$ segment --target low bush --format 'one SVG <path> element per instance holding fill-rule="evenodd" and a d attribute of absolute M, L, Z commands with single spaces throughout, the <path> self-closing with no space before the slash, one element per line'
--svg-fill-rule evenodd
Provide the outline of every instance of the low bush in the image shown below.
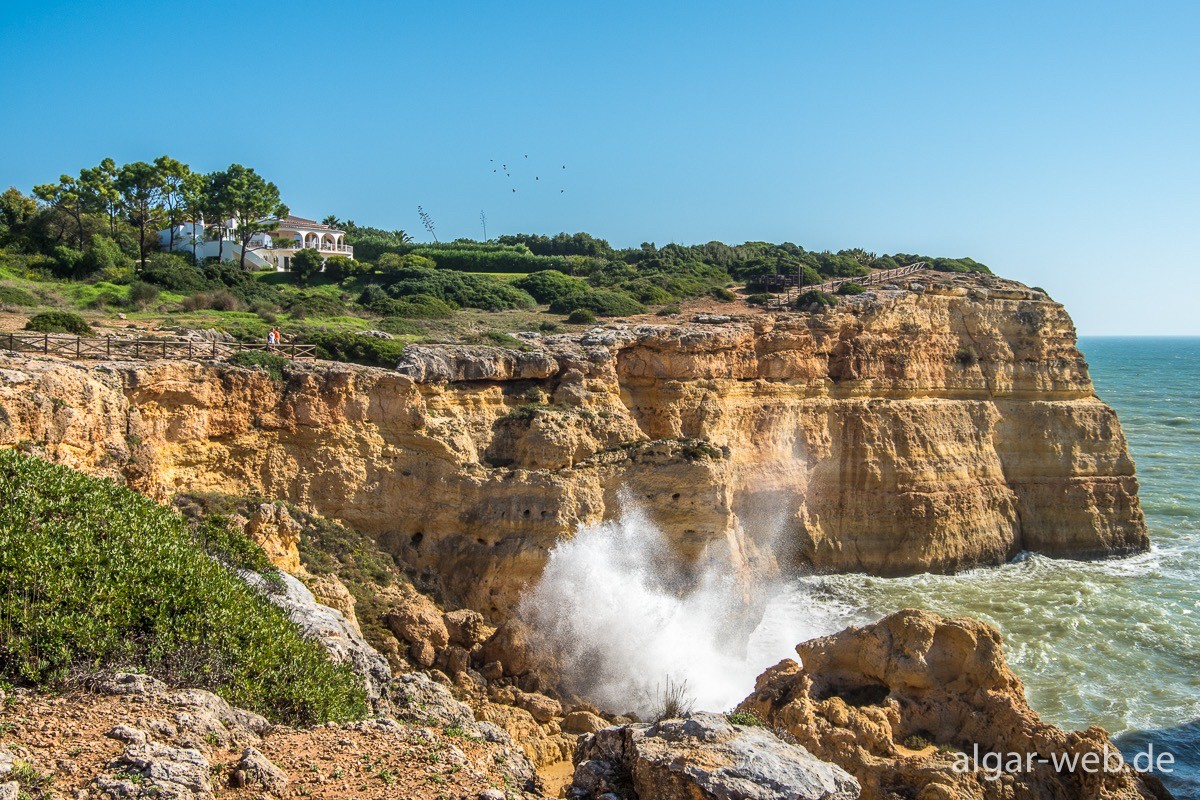
<path fill-rule="evenodd" d="M 142 309 L 156 302 L 159 298 L 161 291 L 159 287 L 149 283 L 139 280 L 130 284 L 128 302 L 134 307 L 138 309 Z"/>
<path fill-rule="evenodd" d="M 625 316 L 645 313 L 645 306 L 622 292 L 603 289 L 594 289 L 585 293 L 562 298 L 551 305 L 549 310 L 553 313 L 570 313 L 575 310 L 587 310 L 598 316 Z"/>
<path fill-rule="evenodd" d="M 419 294 L 401 298 L 390 300 L 383 306 L 383 312 L 389 316 L 422 319 L 444 319 L 452 317 L 457 310 L 456 306 L 439 298 L 428 295 Z"/>
<path fill-rule="evenodd" d="M 755 293 L 746 297 L 747 304 L 753 306 L 764 306 L 770 303 L 774 296 L 768 293 Z"/>
<path fill-rule="evenodd" d="M 188 297 L 184 298 L 181 304 L 183 309 L 187 311 L 194 311 L 207 309 L 221 311 L 240 311 L 243 307 L 242 301 L 230 291 L 225 289 L 221 289 L 210 292 L 201 292 Z"/>
<path fill-rule="evenodd" d="M 511 285 L 527 293 L 540 303 L 549 304 L 566 297 L 578 295 L 586 292 L 589 288 L 587 283 L 582 279 L 564 274 L 556 270 L 542 270 L 528 275 L 515 281 Z"/>
<path fill-rule="evenodd" d="M 682 312 L 678 305 L 667 305 L 658 310 L 657 315 L 660 316 L 671 316 L 678 315 Z"/>
<path fill-rule="evenodd" d="M 582 308 L 578 308 L 570 312 L 567 318 L 567 322 L 573 324 L 594 324 L 597 320 L 596 315 L 590 310 Z"/>
<path fill-rule="evenodd" d="M 77 674 L 106 669 L 140 670 L 170 682 L 212 690 L 234 704 L 295 725 L 362 717 L 367 711 L 362 685 L 349 666 L 334 664 L 317 642 L 305 639 L 285 615 L 196 545 L 197 540 L 182 516 L 109 480 L 97 479 L 8 450 L 0 451 L 0 484 L 7 488 L 0 498 L 0 680 L 55 688 Z"/>
<path fill-rule="evenodd" d="M 373 366 L 394 367 L 399 360 L 405 342 L 360 335 L 355 332 L 321 330 L 306 332 L 303 336 L 306 342 L 316 344 L 318 357 L 338 361 L 345 361 Z"/>
<path fill-rule="evenodd" d="M 724 287 L 713 287 L 708 292 L 709 296 L 716 300 L 723 302 L 732 302 L 736 300 L 737 296 L 735 293 Z"/>
<path fill-rule="evenodd" d="M 89 323 L 77 314 L 64 311 L 48 311 L 37 314 L 29 319 L 25 326 L 25 330 L 46 333 L 66 333 L 80 335 L 89 335 L 94 332 Z"/>
<path fill-rule="evenodd" d="M 391 282 L 385 287 L 388 295 L 397 299 L 425 295 L 459 306 L 491 311 L 528 308 L 536 304 L 534 298 L 520 289 L 490 276 L 469 274 L 447 270 L 414 267 L 395 270 L 388 278 Z"/>
<path fill-rule="evenodd" d="M 209 281 L 201 270 L 195 267 L 185 258 L 174 253 L 156 253 L 149 256 L 146 267 L 139 273 L 140 280 L 157 285 L 172 292 L 185 293 L 195 293 L 209 288 Z"/>
<path fill-rule="evenodd" d="M 838 302 L 836 297 L 825 292 L 817 290 L 810 290 L 798 296 L 795 302 L 796 308 L 803 309 L 814 304 L 825 307 L 829 307 L 836 306 Z"/>
<path fill-rule="evenodd" d="M 287 301 L 285 308 L 294 319 L 303 319 L 309 317 L 322 317 L 341 316 L 345 311 L 345 304 L 337 297 L 324 292 L 308 292 L 297 294 Z"/>
<path fill-rule="evenodd" d="M 229 357 L 228 363 L 237 366 L 261 369 L 267 372 L 273 380 L 281 383 L 284 379 L 284 368 L 289 364 L 289 359 L 279 354 L 256 350 L 242 350 Z"/>
<path fill-rule="evenodd" d="M 840 285 L 837 290 L 837 295 L 850 296 L 862 294 L 867 290 L 864 286 L 856 282 L 851 281 Z"/>

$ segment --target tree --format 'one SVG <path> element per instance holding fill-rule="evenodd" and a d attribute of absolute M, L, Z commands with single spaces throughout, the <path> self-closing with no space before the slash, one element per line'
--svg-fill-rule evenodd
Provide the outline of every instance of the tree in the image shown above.
<path fill-rule="evenodd" d="M 162 219 L 164 183 L 160 171 L 153 165 L 143 161 L 122 165 L 117 175 L 116 185 L 121 195 L 123 209 L 130 223 L 139 230 L 139 261 L 144 268 L 146 260 L 146 233 Z"/>
<path fill-rule="evenodd" d="M 162 179 L 163 185 L 163 199 L 167 222 L 170 229 L 169 249 L 173 251 L 175 242 L 175 227 L 186 220 L 186 202 L 183 196 L 189 179 L 192 173 L 187 165 L 164 154 L 155 160 L 154 164 Z"/>
<path fill-rule="evenodd" d="M 291 271 L 295 273 L 300 283 L 307 286 L 310 279 L 321 271 L 323 261 L 320 252 L 312 247 L 297 251 L 291 258 Z"/>
<path fill-rule="evenodd" d="M 245 269 L 245 255 L 251 238 L 257 233 L 268 232 L 274 225 L 263 220 L 269 217 L 282 217 L 288 213 L 288 207 L 281 203 L 278 187 L 260 176 L 251 168 L 247 168 L 239 164 L 233 164 L 224 172 L 223 191 L 229 210 L 237 222 L 236 235 L 241 244 L 240 267 Z"/>
<path fill-rule="evenodd" d="M 88 210 L 106 214 L 108 218 L 110 236 L 115 238 L 117 234 L 117 222 L 121 209 L 121 194 L 116 185 L 118 170 L 113 158 L 105 158 L 98 166 L 82 170 L 80 174 L 80 184 L 85 193 L 85 203 Z"/>
<path fill-rule="evenodd" d="M 37 212 L 37 204 L 33 198 L 25 195 L 15 187 L 11 187 L 0 194 L 0 222 L 11 232 L 15 232 L 23 228 L 34 216 Z"/>
<path fill-rule="evenodd" d="M 204 219 L 209 207 L 209 183 L 207 176 L 189 171 L 179 187 L 178 209 L 182 220 L 192 223 L 192 230 L 191 241 L 193 256 L 193 264 L 198 261 L 197 255 L 199 240 L 195 227 Z"/>
<path fill-rule="evenodd" d="M 63 174 L 57 184 L 48 183 L 35 186 L 33 190 L 34 195 L 49 206 L 65 213 L 76 223 L 78 249 L 82 251 L 84 244 L 84 230 L 83 215 L 85 208 L 85 191 L 76 178 Z"/>
<path fill-rule="evenodd" d="M 356 262 L 344 256 L 336 255 L 328 258 L 325 262 L 325 272 L 328 277 L 339 283 L 340 283 L 356 274 L 357 268 Z"/>

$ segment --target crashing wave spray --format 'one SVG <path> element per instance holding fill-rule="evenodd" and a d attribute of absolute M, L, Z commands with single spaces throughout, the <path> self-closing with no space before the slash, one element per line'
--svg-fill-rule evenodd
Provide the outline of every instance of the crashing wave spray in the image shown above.
<path fill-rule="evenodd" d="M 665 536 L 637 506 L 624 497 L 619 519 L 582 527 L 572 539 L 560 541 L 551 552 L 540 581 L 519 601 L 518 614 L 557 662 L 566 689 L 613 712 L 633 711 L 643 717 L 651 713 L 668 683 L 685 684 L 698 709 L 729 710 L 752 691 L 755 677 L 766 667 L 794 654 L 795 643 L 843 628 L 849 610 L 831 601 L 817 601 L 804 586 L 757 578 L 739 580 L 732 567 L 713 563 L 686 577 Z"/>

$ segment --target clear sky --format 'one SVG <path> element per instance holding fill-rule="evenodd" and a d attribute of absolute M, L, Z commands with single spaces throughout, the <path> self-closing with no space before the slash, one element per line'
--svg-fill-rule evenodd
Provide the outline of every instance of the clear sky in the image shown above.
<path fill-rule="evenodd" d="M 439 238 L 481 237 L 480 210 L 487 212 L 488 234 L 585 230 L 615 243 L 786 240 L 808 247 L 975 257 L 1003 275 L 1044 287 L 1066 304 L 1084 334 L 1200 334 L 1200 3 L 1030 2 L 514 2 L 395 2 L 17 3 L 5 0 L 0 22 L 0 183 L 24 189 L 112 156 L 120 162 L 170 154 L 203 171 L 243 162 L 278 183 L 294 214 L 319 218 L 328 214 L 426 237 L 415 210 L 420 203 L 434 219 Z"/>

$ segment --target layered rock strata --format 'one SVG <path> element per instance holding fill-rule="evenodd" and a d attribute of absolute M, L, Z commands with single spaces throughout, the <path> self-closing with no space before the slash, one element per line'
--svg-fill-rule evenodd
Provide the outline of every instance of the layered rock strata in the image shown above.
<path fill-rule="evenodd" d="M 0 445 L 25 447 L 85 471 L 119 478 L 155 497 L 210 491 L 286 499 L 369 533 L 400 558 L 440 579 L 446 597 L 500 620 L 509 614 L 522 587 L 537 576 L 553 543 L 583 524 L 617 515 L 623 502 L 640 504 L 666 533 L 684 567 L 717 562 L 735 571 L 757 566 L 896 575 L 1000 563 L 1024 549 L 1056 556 L 1096 557 L 1138 551 L 1148 545 L 1134 471 L 1116 415 L 1095 394 L 1067 312 L 1040 292 L 990 277 L 872 291 L 819 313 L 745 317 L 722 324 L 615 325 L 578 336 L 528 337 L 529 351 L 453 346 L 411 346 L 396 371 L 323 363 L 295 364 L 278 383 L 265 373 L 205 362 L 80 363 L 0 356 Z"/>

